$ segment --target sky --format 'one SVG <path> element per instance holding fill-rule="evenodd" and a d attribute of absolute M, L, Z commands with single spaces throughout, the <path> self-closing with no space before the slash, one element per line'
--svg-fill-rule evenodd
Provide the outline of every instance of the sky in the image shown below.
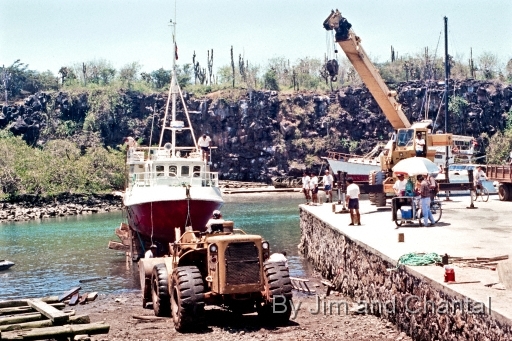
<path fill-rule="evenodd" d="M 0 65 L 10 65 L 17 59 L 29 65 L 29 69 L 41 71 L 51 70 L 55 75 L 61 67 L 96 60 L 108 60 L 116 69 L 133 62 L 140 62 L 143 71 L 149 72 L 161 68 L 170 69 L 172 64 L 172 27 L 168 24 L 172 18 L 176 23 L 176 33 L 179 59 L 178 64 L 191 63 L 194 50 L 199 62 L 206 68 L 207 50 L 214 49 L 214 70 L 230 63 L 230 49 L 233 45 L 236 64 L 240 53 L 251 64 L 266 67 L 270 58 L 281 57 L 289 60 L 293 64 L 298 58 L 320 58 L 333 49 L 332 37 L 321 25 L 332 9 L 339 9 L 352 25 L 353 30 L 361 37 L 364 49 L 374 62 L 389 61 L 391 45 L 400 56 L 420 54 L 426 47 L 441 58 L 444 54 L 444 16 L 448 17 L 449 54 L 467 63 L 472 48 L 474 60 L 486 51 L 495 54 L 504 65 L 512 56 L 512 0 L 336 0 L 112 0 L 0 0 Z"/>

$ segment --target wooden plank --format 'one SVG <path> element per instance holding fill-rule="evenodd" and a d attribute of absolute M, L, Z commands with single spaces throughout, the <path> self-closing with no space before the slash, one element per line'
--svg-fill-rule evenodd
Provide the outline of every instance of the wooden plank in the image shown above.
<path fill-rule="evenodd" d="M 69 316 L 63 312 L 46 303 L 39 300 L 27 300 L 27 302 L 31 307 L 35 309 L 42 314 L 50 319 L 56 324 L 64 324 L 69 320 Z"/>
<path fill-rule="evenodd" d="M 64 293 L 58 298 L 59 302 L 61 302 L 69 298 L 78 292 L 81 288 L 80 286 L 76 287 L 75 287 Z"/>
<path fill-rule="evenodd" d="M 502 255 L 504 256 L 499 256 L 490 258 L 489 261 L 493 261 L 508 260 L 509 258 L 509 256 L 507 255 Z"/>
<path fill-rule="evenodd" d="M 129 251 L 129 246 L 123 244 L 118 242 L 113 241 L 109 241 L 108 245 L 108 249 L 116 250 L 125 252 L 128 251 Z"/>
<path fill-rule="evenodd" d="M 500 281 L 500 283 L 502 283 L 506 289 L 511 290 L 512 288 L 512 260 L 505 260 L 498 263 L 497 268 Z"/>
<path fill-rule="evenodd" d="M 96 300 L 96 299 L 98 296 L 98 292 L 92 292 L 88 294 L 87 301 L 92 301 Z"/>
<path fill-rule="evenodd" d="M 71 298 L 68 304 L 68 305 L 73 306 L 77 304 L 80 297 L 78 292 L 74 294 Z"/>
<path fill-rule="evenodd" d="M 28 306 L 12 307 L 4 308 L 0 308 L 0 316 L 2 315 L 15 314 L 21 314 L 31 312 L 33 312 L 33 308 L 27 305 Z M 66 306 L 65 305 L 64 303 L 51 303 L 53 304 L 49 304 L 57 309 L 62 309 Z"/>
<path fill-rule="evenodd" d="M 35 339 L 57 339 L 65 337 L 71 337 L 78 334 L 87 334 L 91 335 L 98 334 L 105 334 L 109 332 L 109 325 L 102 323 L 93 323 L 89 324 L 69 325 L 39 328 L 23 331 L 19 331 L 1 332 L 2 341 L 6 340 Z"/>
<path fill-rule="evenodd" d="M 42 314 L 38 313 L 32 313 L 30 314 L 23 314 L 22 316 L 18 316 L 0 319 L 0 331 L 6 331 L 20 329 L 27 329 L 24 326 L 28 328 L 34 327 L 37 328 L 48 326 L 52 326 L 53 322 L 45 318 Z M 75 311 L 67 311 L 66 314 L 70 316 L 69 321 L 70 324 L 77 324 L 90 323 L 90 318 L 86 315 L 72 316 L 75 315 Z M 42 323 L 43 322 L 49 323 L 47 325 Z"/>
<path fill-rule="evenodd" d="M 87 301 L 88 293 L 84 293 L 84 294 L 80 296 L 79 300 L 79 304 L 82 305 L 84 305 Z"/>

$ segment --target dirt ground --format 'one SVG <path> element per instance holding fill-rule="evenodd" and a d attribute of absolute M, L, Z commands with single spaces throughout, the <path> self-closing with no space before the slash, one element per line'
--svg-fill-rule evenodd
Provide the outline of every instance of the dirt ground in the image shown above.
<path fill-rule="evenodd" d="M 103 321 L 111 326 L 109 334 L 92 336 L 92 340 L 178 340 L 182 341 L 215 340 L 368 340 L 376 341 L 383 340 L 411 340 L 411 338 L 400 332 L 389 322 L 375 316 L 345 313 L 345 307 L 339 315 L 337 308 L 333 308 L 331 314 L 328 307 L 325 313 L 317 313 L 318 300 L 327 302 L 334 301 L 347 301 L 349 310 L 352 306 L 351 301 L 341 296 L 331 295 L 326 298 L 322 287 L 318 287 L 319 296 L 315 295 L 294 294 L 293 303 L 298 309 L 297 315 L 285 326 L 274 327 L 263 323 L 256 314 L 238 315 L 218 307 L 207 306 L 206 313 L 208 328 L 198 333 L 181 334 L 175 331 L 171 318 L 155 318 L 152 309 L 143 309 L 140 294 L 136 293 L 129 293 L 118 295 L 101 295 L 94 301 L 74 308 L 78 314 L 88 314 L 93 322 Z"/>

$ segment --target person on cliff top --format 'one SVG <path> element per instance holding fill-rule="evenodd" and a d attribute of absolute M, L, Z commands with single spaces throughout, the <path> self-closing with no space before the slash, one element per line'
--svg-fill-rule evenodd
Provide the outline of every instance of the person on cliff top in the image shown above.
<path fill-rule="evenodd" d="M 316 205 L 319 204 L 318 195 L 318 189 L 319 191 L 318 185 L 319 181 L 317 176 L 313 173 L 311 173 L 310 187 L 312 198 L 312 205 Z"/>
<path fill-rule="evenodd" d="M 327 203 L 332 202 L 332 188 L 334 181 L 333 177 L 329 172 L 329 170 L 325 170 L 325 174 L 323 177 L 324 189 L 326 196 L 326 201 Z"/>
<path fill-rule="evenodd" d="M 146 251 L 144 258 L 156 258 L 157 256 L 157 245 L 153 244 L 150 247 L 150 249 Z"/>
<path fill-rule="evenodd" d="M 360 219 L 359 204 L 359 200 L 360 190 L 358 185 L 354 183 L 353 179 L 349 176 L 346 181 L 348 184 L 346 191 L 346 197 L 347 205 L 349 209 L 350 213 L 351 222 L 349 226 L 357 225 L 361 225 Z"/>
<path fill-rule="evenodd" d="M 202 152 L 202 160 L 205 161 L 205 160 L 208 161 L 209 160 L 209 156 L 211 144 L 211 139 L 205 132 L 198 140 L 198 146 L 201 148 Z"/>
<path fill-rule="evenodd" d="M 306 204 L 309 205 L 310 195 L 310 178 L 308 174 L 304 171 L 302 179 L 302 189 L 306 199 Z"/>
<path fill-rule="evenodd" d="M 424 139 L 422 136 L 421 132 L 418 132 L 416 136 L 415 143 L 416 147 L 415 148 L 416 152 L 416 156 L 421 157 L 425 156 L 424 155 L 425 140 Z"/>

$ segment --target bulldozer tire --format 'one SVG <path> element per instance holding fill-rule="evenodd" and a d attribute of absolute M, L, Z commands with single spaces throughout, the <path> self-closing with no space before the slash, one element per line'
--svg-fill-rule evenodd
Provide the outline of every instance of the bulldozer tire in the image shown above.
<path fill-rule="evenodd" d="M 162 263 L 154 266 L 151 278 L 151 295 L 155 316 L 162 317 L 166 317 L 170 316 L 170 302 L 168 282 L 168 275 L 166 266 Z"/>
<path fill-rule="evenodd" d="M 512 199 L 511 196 L 511 187 L 507 184 L 500 184 L 498 190 L 499 197 L 500 201 L 508 201 Z"/>
<path fill-rule="evenodd" d="M 205 324 L 205 316 L 204 309 L 205 305 L 204 298 L 204 283 L 203 278 L 199 270 L 196 266 L 183 266 L 175 269 L 172 276 L 172 283 L 171 306 L 172 313 L 175 329 L 180 332 L 185 332 L 203 329 Z"/>
<path fill-rule="evenodd" d="M 289 272 L 284 263 L 280 262 L 276 263 L 264 262 L 265 284 L 269 292 L 270 300 L 257 305 L 258 309 L 258 316 L 266 322 L 279 325 L 287 324 L 290 318 L 292 301 L 292 284 L 289 276 Z"/>
<path fill-rule="evenodd" d="M 378 207 L 382 207 L 386 206 L 386 195 L 385 191 L 380 193 L 375 193 L 375 205 Z M 386 179 L 386 175 L 384 171 L 380 171 L 375 173 L 375 184 L 383 184 Z"/>

